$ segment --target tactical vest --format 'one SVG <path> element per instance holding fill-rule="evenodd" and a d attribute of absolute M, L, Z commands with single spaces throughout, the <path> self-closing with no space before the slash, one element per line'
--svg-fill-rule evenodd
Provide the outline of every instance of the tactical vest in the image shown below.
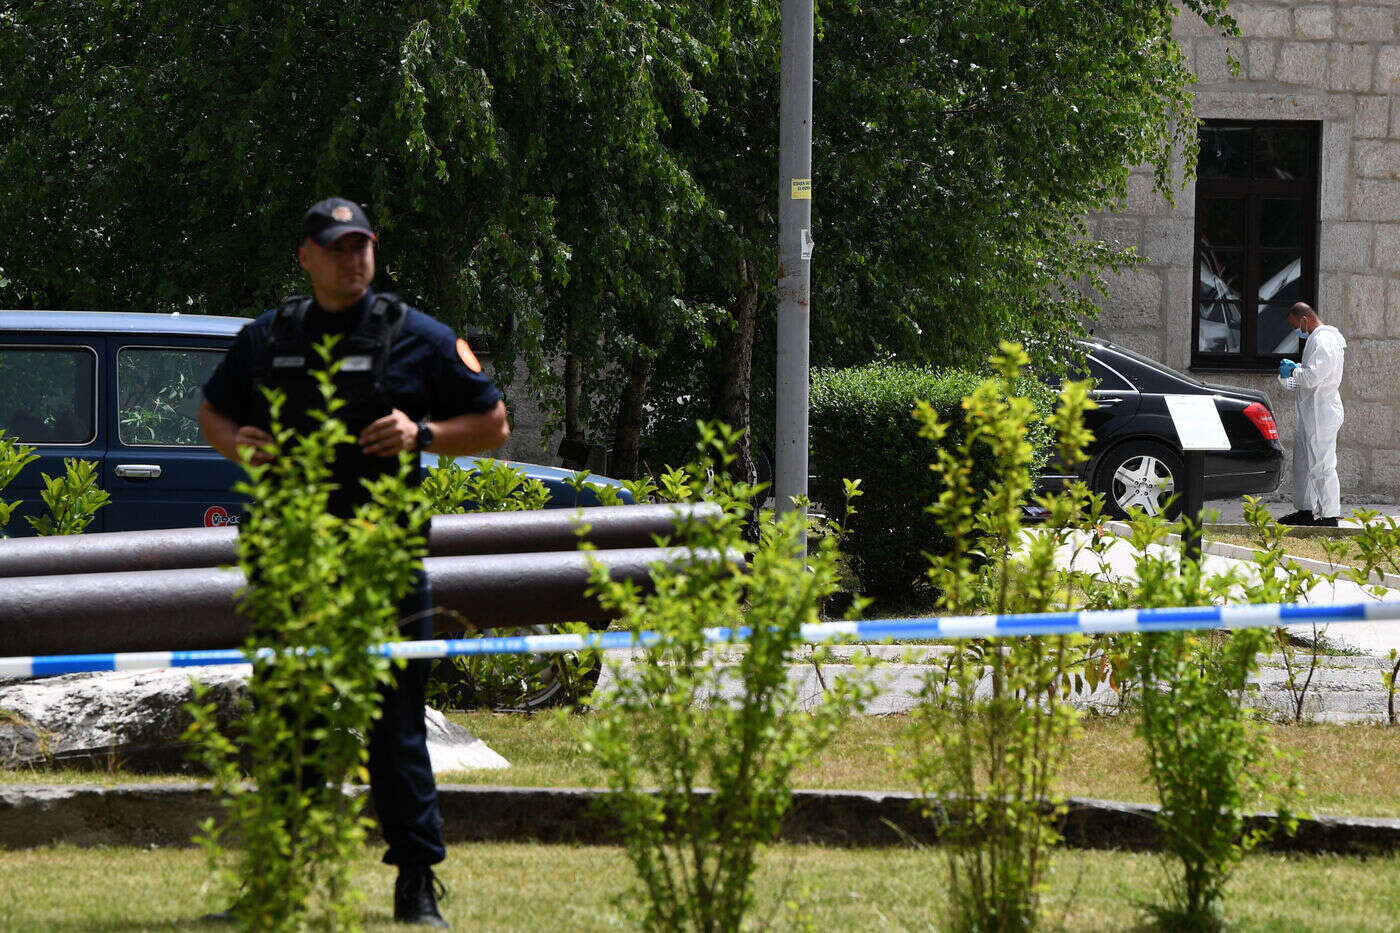
<path fill-rule="evenodd" d="M 370 423 L 391 413 L 394 408 L 385 380 L 389 354 L 406 315 L 407 305 L 394 294 L 377 294 L 355 327 L 337 340 L 331 356 L 342 364 L 333 381 L 336 397 L 346 403 L 335 413 L 355 437 Z M 320 419 L 311 413 L 326 407 L 313 372 L 327 367 L 305 334 L 305 320 L 313 300 L 306 296 L 293 296 L 280 303 L 271 326 L 265 384 L 286 393 L 281 413 L 282 424 L 303 435 L 320 426 Z M 336 447 L 333 471 L 338 488 L 331 495 L 330 510 L 346 518 L 369 497 L 360 480 L 398 472 L 398 458 L 365 455 L 355 443 Z"/>

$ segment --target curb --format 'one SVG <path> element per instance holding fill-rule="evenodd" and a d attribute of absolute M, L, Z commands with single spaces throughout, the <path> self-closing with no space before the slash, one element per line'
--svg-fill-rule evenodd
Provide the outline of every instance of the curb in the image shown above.
<path fill-rule="evenodd" d="M 1204 554 L 1253 562 L 1262 551 L 1255 547 L 1207 540 L 1202 542 L 1201 549 Z M 1287 560 L 1320 575 L 1336 573 L 1345 578 L 1350 567 L 1343 565 L 1334 565 L 1315 559 L 1286 554 Z M 1347 537 L 1359 535 L 1361 528 L 1312 528 L 1302 526 L 1291 528 L 1287 535 L 1295 537 Z M 1366 585 L 1380 585 L 1400 590 L 1400 575 L 1374 572 Z M 1205 524 L 1202 530 L 1246 535 L 1255 531 L 1250 525 L 1237 525 Z M 1121 522 L 1108 522 L 1105 527 L 1125 539 L 1131 530 L 1130 526 Z M 1181 546 L 1180 534 L 1169 534 L 1166 539 L 1171 546 Z"/>
<path fill-rule="evenodd" d="M 19 849 L 59 844 L 81 846 L 189 846 L 200 822 L 221 810 L 208 786 L 192 783 L 122 785 L 113 787 L 78 785 L 0 785 L 0 848 Z M 616 823 L 598 805 L 608 792 L 594 789 L 443 785 L 438 790 L 446 842 L 533 842 L 581 844 L 620 844 Z M 922 816 L 919 795 L 909 792 L 851 791 L 795 791 L 779 836 L 784 842 L 851 847 L 887 847 L 938 842 L 939 824 Z M 1067 847 L 1089 849 L 1156 850 L 1161 843 L 1155 822 L 1157 806 L 1086 798 L 1069 798 L 1059 827 Z M 1320 816 L 1300 820 L 1295 836 L 1268 840 L 1262 848 L 1280 852 L 1370 855 L 1400 852 L 1400 819 Z M 1263 812 L 1246 817 L 1250 829 L 1272 830 L 1276 816 Z M 357 787 L 348 792 L 362 795 L 366 789 Z"/>

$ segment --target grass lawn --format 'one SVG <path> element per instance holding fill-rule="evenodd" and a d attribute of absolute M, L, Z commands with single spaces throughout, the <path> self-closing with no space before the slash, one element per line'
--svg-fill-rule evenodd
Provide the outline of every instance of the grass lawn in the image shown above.
<path fill-rule="evenodd" d="M 1350 538 L 1344 537 L 1335 539 L 1344 545 L 1345 549 L 1339 558 L 1330 557 L 1324 548 L 1323 543 L 1326 539 L 1318 537 L 1290 537 L 1285 538 L 1282 543 L 1286 554 L 1296 557 L 1305 558 L 1326 563 L 1336 563 L 1337 569 L 1345 569 L 1344 566 L 1355 560 L 1354 546 Z M 1210 541 L 1258 549 L 1259 545 L 1255 539 L 1250 536 L 1215 532 L 1208 532 L 1206 538 Z"/>
<path fill-rule="evenodd" d="M 0 929 L 65 931 L 229 928 L 198 923 L 201 914 L 226 906 L 217 891 L 210 890 L 202 856 L 189 850 L 81 849 L 60 847 L 0 853 Z M 633 875 L 620 848 L 482 844 L 453 846 L 439 872 L 451 894 L 441 907 L 455 929 L 495 931 L 636 929 L 624 906 Z M 770 918 L 773 929 L 854 930 L 929 930 L 941 927 L 943 863 L 936 850 L 845 850 L 806 846 L 777 846 L 763 853 L 758 880 L 758 915 Z M 1225 906 L 1237 929 L 1250 931 L 1369 930 L 1392 928 L 1400 909 L 1400 859 L 1251 856 L 1237 873 Z M 1056 854 L 1047 902 L 1047 927 L 1074 930 L 1133 929 L 1141 920 L 1139 905 L 1155 898 L 1163 877 L 1161 859 L 1147 854 L 1065 852 Z M 392 869 L 377 862 L 377 851 L 366 849 L 356 866 L 358 887 L 366 896 L 361 919 L 370 930 L 403 929 L 389 922 Z"/>
<path fill-rule="evenodd" d="M 1268 729 L 1279 747 L 1293 757 L 1287 768 L 1304 789 L 1303 812 L 1379 817 L 1400 817 L 1400 729 L 1377 726 L 1321 725 L 1271 725 Z M 513 764 L 506 770 L 457 772 L 440 775 L 441 783 L 590 787 L 603 786 L 603 774 L 585 757 L 582 747 L 587 716 L 527 715 L 474 712 L 451 715 Z M 913 790 L 902 757 L 908 716 L 854 718 L 825 752 L 802 768 L 794 779 L 797 787 L 811 789 Z M 1065 762 L 1061 786 L 1067 795 L 1145 802 L 1156 802 L 1145 775 L 1144 750 L 1129 718 L 1088 717 Z M 150 775 L 109 772 L 27 770 L 0 774 L 0 784 L 117 783 L 188 780 L 190 776 Z"/>
<path fill-rule="evenodd" d="M 1400 817 L 1400 729 L 1355 725 L 1270 725 L 1270 732 L 1280 748 L 1294 757 L 1288 768 L 1303 786 L 1305 811 L 1346 815 Z M 557 717 L 471 712 L 452 716 L 513 764 L 504 771 L 459 772 L 442 776 L 444 782 L 538 786 L 602 786 L 604 777 L 583 755 L 582 746 L 586 716 Z M 795 776 L 795 787 L 814 789 L 913 789 L 900 756 L 908 716 L 854 718 L 820 758 L 809 763 Z M 1156 797 L 1146 777 L 1144 749 L 1129 719 L 1095 717 L 1084 719 L 1083 730 L 1068 754 L 1061 785 L 1065 794 L 1153 803 Z"/>

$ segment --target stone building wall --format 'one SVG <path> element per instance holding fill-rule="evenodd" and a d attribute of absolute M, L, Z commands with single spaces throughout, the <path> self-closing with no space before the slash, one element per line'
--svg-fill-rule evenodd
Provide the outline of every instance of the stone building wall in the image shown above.
<path fill-rule="evenodd" d="M 544 400 L 533 393 L 527 383 L 527 375 L 524 363 L 518 362 L 514 371 L 513 381 L 504 391 L 511 428 L 511 435 L 504 448 L 482 455 L 546 465 L 557 466 L 560 462 L 556 453 L 557 437 L 545 436 L 544 429 L 546 416 Z M 482 353 L 482 361 L 485 372 L 494 378 L 496 361 L 487 353 Z"/>
<path fill-rule="evenodd" d="M 1198 79 L 1195 89 L 1196 116 L 1203 119 L 1321 121 L 1317 306 L 1324 321 L 1337 325 L 1349 343 L 1342 395 L 1347 415 L 1339 439 L 1339 470 L 1344 498 L 1394 502 L 1400 495 L 1400 93 L 1400 3 L 1230 3 L 1243 34 L 1239 39 L 1222 39 L 1189 12 L 1179 18 L 1175 32 Z M 1173 207 L 1153 192 L 1150 171 L 1134 170 L 1123 211 L 1091 218 L 1094 231 L 1103 240 L 1136 247 L 1148 262 L 1111 283 L 1095 332 L 1179 369 L 1190 371 L 1195 186 L 1180 191 Z M 1269 374 L 1212 371 L 1195 374 L 1207 381 L 1263 388 L 1272 399 L 1285 448 L 1290 450 L 1296 414 L 1292 397 Z M 1292 496 L 1288 468 L 1278 496 Z M 1227 61 L 1230 53 L 1240 62 L 1239 74 L 1232 75 Z"/>

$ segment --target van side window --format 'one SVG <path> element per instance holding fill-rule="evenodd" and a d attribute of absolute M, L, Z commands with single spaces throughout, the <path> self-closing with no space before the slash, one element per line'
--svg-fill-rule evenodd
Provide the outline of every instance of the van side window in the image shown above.
<path fill-rule="evenodd" d="M 82 347 L 0 346 L 0 417 L 0 426 L 9 435 L 30 444 L 88 444 L 96 437 L 95 396 L 97 356 L 93 349 Z"/>
<path fill-rule="evenodd" d="M 119 350 L 117 364 L 119 420 L 119 441 L 126 446 L 205 446 L 197 421 L 197 414 L 202 400 L 201 387 L 225 353 L 221 350 L 155 347 L 125 347 Z"/>

